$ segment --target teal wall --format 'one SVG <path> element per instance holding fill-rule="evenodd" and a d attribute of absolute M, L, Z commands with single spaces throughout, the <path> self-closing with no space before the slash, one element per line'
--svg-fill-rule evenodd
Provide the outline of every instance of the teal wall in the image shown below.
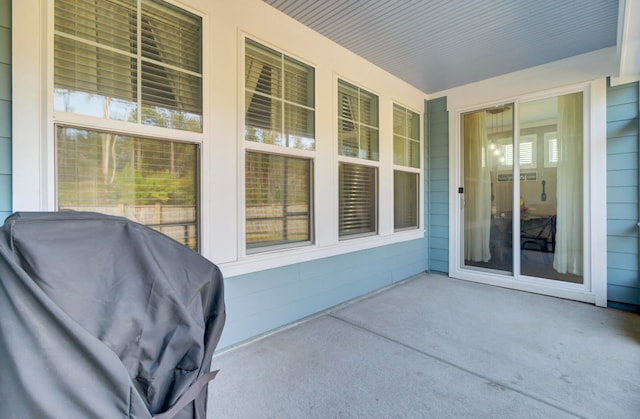
<path fill-rule="evenodd" d="M 609 306 L 613 307 L 636 310 L 640 307 L 640 295 L 638 230 L 637 223 L 639 219 L 638 196 L 639 144 L 639 87 L 637 82 L 608 88 L 607 96 L 607 207 L 608 285 L 607 289 Z"/>
<path fill-rule="evenodd" d="M 5 218 L 11 213 L 12 205 L 12 191 L 11 187 L 12 181 L 11 176 L 12 172 L 11 157 L 11 74 L 11 0 L 0 0 L 0 224 L 3 223 Z"/>
<path fill-rule="evenodd" d="M 221 340 L 218 346 L 220 350 L 294 322 L 344 302 L 420 273 L 427 270 L 427 255 L 426 238 L 341 255 L 249 274 L 225 278 L 225 297 L 227 312 L 227 320 Z"/>
<path fill-rule="evenodd" d="M 449 190 L 448 116 L 446 97 L 425 101 L 425 120 L 427 172 L 427 178 L 425 194 L 428 203 L 427 214 L 427 232 L 429 240 L 429 270 L 448 273 L 449 229 L 449 202 L 448 198 Z"/>

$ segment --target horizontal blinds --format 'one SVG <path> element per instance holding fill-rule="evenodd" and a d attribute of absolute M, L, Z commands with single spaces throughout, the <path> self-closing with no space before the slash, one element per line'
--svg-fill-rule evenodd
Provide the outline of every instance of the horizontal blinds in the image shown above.
<path fill-rule="evenodd" d="M 56 130 L 57 182 L 58 208 L 82 211 L 92 211 L 127 217 L 135 221 L 152 227 L 197 250 L 198 203 L 197 188 L 198 158 L 198 148 L 197 144 L 143 138 L 106 132 L 58 126 Z"/>
<path fill-rule="evenodd" d="M 246 174 L 245 187 L 246 217 L 246 242 L 248 248 L 253 249 L 261 247 L 311 241 L 311 160 L 298 158 L 248 151 L 246 154 L 245 165 Z"/>
<path fill-rule="evenodd" d="M 397 230 L 418 227 L 418 199 L 419 195 L 418 190 L 418 174 L 401 171 L 394 171 L 394 228 Z"/>
<path fill-rule="evenodd" d="M 374 167 L 359 165 L 340 163 L 339 170 L 339 235 L 342 237 L 375 233 L 377 230 L 377 169 Z"/>
<path fill-rule="evenodd" d="M 55 38 L 54 83 L 57 94 L 69 96 L 78 93 L 98 95 L 107 99 L 117 99 L 143 107 L 142 122 L 148 124 L 201 131 L 202 104 L 202 18 L 161 1 L 141 0 L 55 0 Z M 196 127 L 176 121 L 176 116 L 181 113 L 189 114 L 189 118 L 196 120 Z M 65 111 L 84 113 L 69 105 Z M 138 118 L 135 114 L 127 118 Z"/>

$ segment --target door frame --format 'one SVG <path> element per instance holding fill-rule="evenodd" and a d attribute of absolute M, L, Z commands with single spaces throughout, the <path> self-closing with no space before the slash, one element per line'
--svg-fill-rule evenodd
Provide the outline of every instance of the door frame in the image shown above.
<path fill-rule="evenodd" d="M 449 126 L 449 275 L 454 278 L 591 303 L 606 307 L 606 281 L 607 275 L 606 240 L 606 79 L 600 79 L 532 92 L 520 92 L 512 86 L 501 91 L 516 90 L 515 94 L 500 97 L 501 89 L 496 89 L 495 82 L 467 97 L 463 94 L 448 98 Z M 463 164 L 462 155 L 461 114 L 507 103 L 514 103 L 514 133 L 518 132 L 517 115 L 520 103 L 571 93 L 583 91 L 584 116 L 583 181 L 583 206 L 584 250 L 583 285 L 519 275 L 519 259 L 515 258 L 513 276 L 467 268 L 463 264 L 461 247 L 462 207 L 458 187 L 463 186 L 462 170 Z M 514 193 L 518 193 L 519 186 L 515 186 Z M 478 100 L 482 95 L 483 90 L 485 94 L 483 100 Z"/>

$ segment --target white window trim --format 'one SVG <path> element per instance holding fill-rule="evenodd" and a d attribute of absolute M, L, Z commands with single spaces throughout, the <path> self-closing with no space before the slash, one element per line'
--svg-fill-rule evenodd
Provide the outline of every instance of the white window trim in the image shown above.
<path fill-rule="evenodd" d="M 135 136 L 158 139 L 185 141 L 198 144 L 200 148 L 200 159 L 199 166 L 201 177 L 208 176 L 208 168 L 202 164 L 205 145 L 204 139 L 208 134 L 208 124 L 205 119 L 202 133 L 139 124 L 54 110 L 53 103 L 54 55 L 54 0 L 26 0 L 13 3 L 12 18 L 16 23 L 13 27 L 13 39 L 20 39 L 22 48 L 14 48 L 12 53 L 14 92 L 21 92 L 13 96 L 13 138 L 18 140 L 13 141 L 13 211 L 53 211 L 57 209 L 55 162 L 55 126 L 61 124 L 89 130 L 102 130 Z M 202 204 L 208 200 L 208 192 L 199 180 L 199 222 L 198 230 L 201 253 L 205 251 L 203 228 L 208 224 Z M 163 0 L 202 18 L 203 56 L 208 47 L 208 20 L 205 14 L 171 0 Z M 203 60 L 203 116 L 208 113 L 209 102 L 205 93 L 208 89 L 209 67 L 207 60 Z M 39 150 L 37 159 L 38 165 L 34 167 L 33 150 Z M 28 74 L 20 74 L 26 67 L 33 70 Z"/>
<path fill-rule="evenodd" d="M 379 235 L 344 241 L 338 241 L 337 160 L 336 98 L 338 71 L 342 80 L 359 85 L 375 85 L 376 70 L 369 72 L 339 62 L 331 63 L 324 49 L 317 55 L 296 41 L 289 42 L 259 25 L 253 28 L 264 36 L 250 35 L 253 39 L 270 47 L 275 45 L 263 39 L 279 39 L 277 49 L 316 68 L 316 161 L 314 165 L 315 225 L 315 243 L 311 246 L 246 255 L 237 250 L 244 247 L 243 219 L 245 205 L 240 205 L 244 187 L 238 174 L 244 171 L 244 122 L 243 100 L 236 99 L 241 87 L 238 71 L 243 70 L 245 22 L 240 20 L 213 27 L 213 22 L 226 22 L 223 17 L 211 13 L 212 7 L 203 4 L 200 11 L 197 0 L 165 0 L 170 3 L 203 17 L 203 134 L 150 126 L 130 127 L 126 121 L 111 121 L 53 111 L 53 0 L 20 0 L 12 3 L 13 43 L 21 46 L 12 48 L 13 94 L 12 103 L 13 143 L 12 210 L 17 211 L 55 211 L 54 142 L 54 126 L 59 121 L 89 129 L 103 129 L 156 138 L 175 139 L 200 143 L 200 232 L 201 254 L 218 264 L 227 277 L 295 264 L 424 238 L 424 210 L 420 212 L 421 229 L 397 232 L 393 231 L 392 203 L 383 202 L 379 210 Z M 391 137 L 391 119 L 392 101 L 414 103 L 407 108 L 419 108 L 427 96 L 390 77 L 381 81 L 382 90 L 366 89 L 380 96 L 380 147 L 387 146 L 385 136 Z M 392 160 L 386 161 L 384 155 L 392 153 L 381 148 L 380 176 L 389 178 L 393 173 Z M 236 60 L 236 65 L 219 69 L 213 50 Z M 221 94 L 234 100 L 228 108 L 220 109 L 221 103 L 212 96 Z M 389 201 L 393 190 L 382 186 L 379 199 Z M 236 123 L 221 123 L 226 113 L 236 115 Z M 319 64 L 303 58 L 308 53 L 318 58 Z M 420 189 L 423 203 L 424 174 L 421 170 Z M 233 38 L 237 45 L 217 43 Z M 317 92 L 321 89 L 326 91 L 320 99 Z M 220 199 L 234 203 L 220 205 Z M 329 179 L 336 185 L 326 188 Z M 227 13 L 233 8 L 225 6 Z M 421 124 L 421 139 L 424 143 Z"/>
<path fill-rule="evenodd" d="M 424 231 L 424 217 L 426 209 L 426 204 L 424 198 L 424 157 L 425 152 L 424 148 L 424 113 L 411 108 L 410 106 L 405 105 L 398 101 L 393 100 L 391 110 L 393 116 L 393 105 L 397 105 L 402 107 L 409 111 L 416 113 L 419 117 L 419 146 L 420 154 L 419 158 L 420 166 L 417 168 L 409 166 L 399 165 L 394 163 L 391 170 L 392 176 L 395 171 L 401 171 L 418 174 L 418 226 L 399 229 L 396 229 L 394 224 L 394 233 L 398 233 L 415 230 L 419 230 Z M 392 125 L 392 136 L 395 135 Z M 396 192 L 392 190 L 392 195 Z M 393 220 L 394 214 L 392 214 L 392 222 Z M 392 148 L 393 146 L 393 137 L 392 139 Z"/>

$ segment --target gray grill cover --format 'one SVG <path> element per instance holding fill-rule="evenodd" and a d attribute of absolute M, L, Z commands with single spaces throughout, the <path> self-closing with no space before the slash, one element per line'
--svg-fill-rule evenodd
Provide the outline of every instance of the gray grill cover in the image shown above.
<path fill-rule="evenodd" d="M 223 328 L 225 317 L 222 274 L 214 264 L 175 241 L 151 229 L 122 218 L 93 213 L 60 212 L 56 213 L 16 213 L 7 219 L 0 232 L 0 418 L 150 418 L 167 410 L 202 376 L 209 372 L 211 359 Z M 183 419 L 204 419 L 206 415 L 206 390 L 173 417 Z"/>

